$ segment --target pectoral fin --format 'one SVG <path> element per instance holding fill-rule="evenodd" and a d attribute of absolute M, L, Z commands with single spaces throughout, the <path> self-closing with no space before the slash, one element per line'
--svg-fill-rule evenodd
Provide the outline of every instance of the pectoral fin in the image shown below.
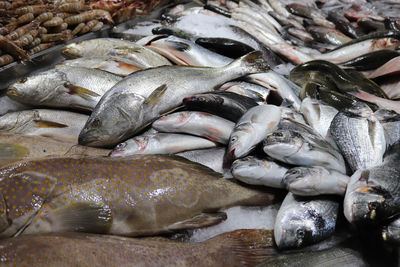
<path fill-rule="evenodd" d="M 55 122 L 43 120 L 35 120 L 35 126 L 38 128 L 65 128 L 69 126 L 67 125 Z"/>
<path fill-rule="evenodd" d="M 173 230 L 186 229 L 190 229 L 204 227 L 214 225 L 219 223 L 226 219 L 227 217 L 226 213 L 222 212 L 217 212 L 219 213 L 202 213 L 191 218 L 180 222 L 177 222 L 169 226 L 168 229 Z"/>
<path fill-rule="evenodd" d="M 69 92 L 68 93 L 72 95 L 78 95 L 83 98 L 87 100 L 89 100 L 93 97 L 99 97 L 100 95 L 88 89 L 78 86 L 73 85 L 68 83 L 68 84 L 64 85 L 69 89 Z"/>
<path fill-rule="evenodd" d="M 147 99 L 146 98 L 145 104 L 148 104 L 154 107 L 160 101 L 162 97 L 165 93 L 167 89 L 167 85 L 165 83 L 154 90 Z"/>
<path fill-rule="evenodd" d="M 82 202 L 84 203 L 73 203 L 54 210 L 51 215 L 59 224 L 60 229 L 54 229 L 52 230 L 73 231 L 78 231 L 96 233 L 108 233 L 108 232 L 112 225 L 112 214 L 110 208 L 98 203 Z"/>

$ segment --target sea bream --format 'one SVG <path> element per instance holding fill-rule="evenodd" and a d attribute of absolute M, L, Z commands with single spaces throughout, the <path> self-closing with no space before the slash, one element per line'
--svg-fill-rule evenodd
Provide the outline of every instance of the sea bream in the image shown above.
<path fill-rule="evenodd" d="M 189 161 L 180 157 L 159 155 L 137 155 L 124 158 L 98 157 L 58 157 L 18 162 L 0 169 L 1 176 L 0 185 L 2 212 L 0 218 L 0 236 L 4 238 L 20 234 L 25 234 L 76 231 L 130 236 L 151 235 L 215 224 L 227 218 L 225 213 L 215 211 L 237 205 L 268 205 L 279 198 L 276 193 L 246 188 L 221 177 L 221 175 L 204 166 Z"/>
<path fill-rule="evenodd" d="M 30 76 L 12 84 L 7 91 L 7 95 L 12 99 L 25 104 L 37 106 L 69 108 L 92 111 L 104 93 L 114 86 L 118 82 L 123 79 L 116 75 L 104 71 L 82 67 L 78 67 L 58 65 L 55 68 L 36 74 Z"/>
<path fill-rule="evenodd" d="M 222 84 L 230 80 L 252 73 L 263 71 L 269 68 L 267 63 L 260 58 L 260 52 L 255 51 L 244 56 L 223 67 L 215 68 L 176 66 L 166 66 L 139 71 L 128 76 L 108 91 L 102 98 L 92 113 L 79 137 L 79 144 L 104 147 L 116 145 L 137 133 L 146 126 L 162 115 L 175 109 L 180 105 L 183 98 L 198 93 L 210 91 L 217 88 Z"/>

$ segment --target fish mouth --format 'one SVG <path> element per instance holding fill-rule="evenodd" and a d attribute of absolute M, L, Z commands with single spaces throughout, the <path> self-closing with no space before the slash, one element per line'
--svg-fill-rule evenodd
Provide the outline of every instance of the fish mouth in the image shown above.
<path fill-rule="evenodd" d="M 95 132 L 91 131 L 87 131 L 89 132 L 81 132 L 78 138 L 78 144 L 81 145 L 95 147 L 103 147 L 112 146 L 105 140 L 109 139 L 105 136 L 100 136 L 95 134 Z"/>
<path fill-rule="evenodd" d="M 124 151 L 120 150 L 113 150 L 106 156 L 113 157 L 119 157 L 124 156 Z"/>
<path fill-rule="evenodd" d="M 18 97 L 19 95 L 19 94 L 16 88 L 13 87 L 9 87 L 6 93 L 7 96 L 12 97 Z"/>

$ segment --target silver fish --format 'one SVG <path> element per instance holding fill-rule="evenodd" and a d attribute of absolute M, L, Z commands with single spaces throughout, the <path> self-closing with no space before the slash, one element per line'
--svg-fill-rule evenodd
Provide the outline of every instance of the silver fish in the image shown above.
<path fill-rule="evenodd" d="M 384 129 L 386 143 L 388 147 L 400 140 L 400 114 L 397 113 L 393 111 L 387 110 L 378 110 L 373 114 L 377 117 Z"/>
<path fill-rule="evenodd" d="M 205 112 L 183 111 L 164 116 L 153 122 L 152 127 L 158 131 L 162 132 L 177 133 L 185 133 L 203 137 L 215 142 L 218 142 L 222 144 L 227 144 L 231 134 L 235 125 L 233 122 L 225 119 Z"/>
<path fill-rule="evenodd" d="M 0 133 L 9 133 L 21 135 L 33 135 L 47 137 L 63 142 L 77 143 L 79 133 L 83 127 L 88 118 L 87 115 L 66 111 L 41 109 L 35 109 L 31 110 L 8 113 L 0 117 Z"/>
<path fill-rule="evenodd" d="M 386 145 L 384 129 L 379 121 L 368 106 L 364 104 L 360 104 L 346 111 L 340 112 L 333 119 L 329 130 L 335 142 L 353 171 L 360 169 L 369 168 L 381 164 L 383 155 L 386 149 Z"/>
<path fill-rule="evenodd" d="M 130 63 L 143 69 L 153 67 L 162 66 L 171 64 L 166 58 L 144 47 L 133 42 L 114 38 L 96 38 L 66 45 L 62 50 L 62 54 L 68 59 L 82 57 L 120 57 L 126 60 L 130 60 L 126 63 Z"/>
<path fill-rule="evenodd" d="M 283 181 L 289 191 L 296 195 L 305 196 L 313 196 L 329 194 L 334 194 L 344 196 L 350 177 L 334 170 L 327 169 L 323 167 L 319 166 L 313 167 L 296 167 L 288 170 L 284 177 Z"/>
<path fill-rule="evenodd" d="M 92 146 L 112 146 L 132 136 L 163 114 L 170 112 L 179 106 L 184 97 L 213 90 L 229 80 L 237 78 L 247 74 L 259 72 L 268 69 L 268 65 L 260 57 L 260 52 L 255 51 L 244 56 L 223 67 L 214 68 L 176 66 L 167 66 L 149 69 L 133 73 L 117 84 L 104 95 L 91 115 L 80 135 L 79 143 Z"/>
<path fill-rule="evenodd" d="M 253 156 L 249 156 L 244 158 L 238 159 L 234 161 L 231 167 L 231 172 L 234 178 L 246 183 L 256 185 L 262 185 L 277 188 L 283 188 L 286 186 L 282 183 L 285 173 L 287 172 L 288 168 L 280 164 L 270 160 L 262 159 L 257 158 Z"/>
<path fill-rule="evenodd" d="M 203 149 L 187 151 L 184 152 L 176 153 L 177 156 L 180 156 L 194 162 L 201 164 L 210 168 L 219 173 L 224 173 L 223 166 L 223 159 L 225 152 L 225 148 L 217 147 L 218 148 Z"/>
<path fill-rule="evenodd" d="M 32 107 L 31 106 L 20 103 L 11 99 L 6 95 L 2 95 L 1 97 L 0 95 L 0 116 L 10 112 L 20 111 L 25 110 L 32 109 Z"/>
<path fill-rule="evenodd" d="M 107 58 L 99 57 L 93 57 L 89 58 L 83 57 L 85 58 L 78 58 L 74 59 L 66 60 L 59 64 L 60 65 L 70 66 L 77 67 L 81 67 L 97 69 L 109 72 L 119 76 L 124 77 L 136 71 L 141 70 L 141 68 L 126 62 L 124 62 L 122 58 L 112 57 Z"/>
<path fill-rule="evenodd" d="M 268 135 L 266 134 L 273 132 L 277 127 L 281 118 L 281 111 L 278 106 L 264 104 L 266 105 L 260 105 L 249 109 L 239 120 L 236 124 L 234 129 L 231 135 L 227 150 L 228 160 L 231 160 L 243 157 L 249 154 L 255 147 L 259 143 Z"/>
<path fill-rule="evenodd" d="M 228 64 L 233 61 L 233 59 L 226 57 L 207 49 L 202 47 L 191 41 L 181 38 L 174 36 L 169 36 L 169 37 L 160 39 L 153 41 L 148 45 L 146 47 L 164 56 L 173 62 L 179 65 L 201 66 L 214 67 L 219 67 L 224 66 Z"/>
<path fill-rule="evenodd" d="M 219 90 L 223 90 L 232 92 L 246 96 L 252 98 L 257 101 L 257 99 L 260 100 L 260 98 L 265 102 L 267 102 L 267 100 L 270 94 L 270 90 L 269 89 L 259 85 L 251 83 L 239 81 L 232 81 L 234 82 L 230 82 L 226 83 L 219 88 Z"/>
<path fill-rule="evenodd" d="M 275 223 L 274 232 L 275 242 L 280 249 L 297 248 L 316 243 L 325 239 L 332 235 L 334 233 L 336 225 L 336 221 L 339 209 L 339 203 L 336 201 L 321 197 L 307 198 L 296 196 L 289 192 L 283 202 L 278 212 Z"/>
<path fill-rule="evenodd" d="M 212 148 L 217 146 L 216 143 L 204 138 L 195 136 L 182 134 L 162 133 L 158 133 L 154 134 L 149 134 L 142 136 L 137 136 L 117 145 L 111 152 L 109 155 L 115 157 L 128 156 L 138 154 L 171 154 L 185 151 L 190 150 Z"/>
<path fill-rule="evenodd" d="M 400 156 L 400 142 L 397 142 L 389 148 L 385 155 L 383 163 L 378 166 L 356 171 L 352 176 L 349 182 L 344 200 L 344 215 L 350 223 L 359 224 L 372 224 L 379 223 L 400 214 L 400 168 L 399 164 Z"/>
<path fill-rule="evenodd" d="M 291 121 L 283 121 L 275 132 L 268 135 L 264 141 L 264 152 L 272 158 L 286 163 L 304 166 L 322 166 L 336 170 L 342 173 L 346 173 L 346 169 L 344 160 L 340 153 L 328 142 L 311 128 L 305 125 Z"/>
<path fill-rule="evenodd" d="M 85 110 L 93 110 L 96 105 L 104 93 L 114 86 L 118 82 L 123 79 L 119 76 L 100 70 L 81 67 L 62 66 L 61 65 L 47 71 L 42 72 L 38 74 L 34 74 L 11 85 L 7 90 L 7 94 L 10 98 L 22 103 L 30 105 L 53 107 L 61 107 Z"/>

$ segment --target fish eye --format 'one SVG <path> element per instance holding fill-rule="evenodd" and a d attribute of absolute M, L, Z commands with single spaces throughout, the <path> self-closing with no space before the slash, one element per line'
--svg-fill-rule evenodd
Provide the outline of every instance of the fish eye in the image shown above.
<path fill-rule="evenodd" d="M 238 138 L 235 136 L 231 138 L 230 141 L 231 143 L 236 142 Z"/>
<path fill-rule="evenodd" d="M 21 79 L 20 78 L 19 83 L 25 83 L 27 80 L 27 78 L 25 77 Z"/>
<path fill-rule="evenodd" d="M 282 132 L 276 132 L 275 131 L 274 136 L 279 137 L 283 137 L 284 136 Z"/>
<path fill-rule="evenodd" d="M 303 239 L 305 236 L 305 231 L 301 229 L 298 229 L 296 233 L 297 237 L 298 238 Z"/>
<path fill-rule="evenodd" d="M 370 202 L 368 205 L 369 210 L 376 210 L 378 208 L 379 204 L 380 203 L 374 202 Z"/>
<path fill-rule="evenodd" d="M 126 147 L 126 142 L 124 142 L 119 144 L 114 148 L 117 149 L 122 149 Z"/>

